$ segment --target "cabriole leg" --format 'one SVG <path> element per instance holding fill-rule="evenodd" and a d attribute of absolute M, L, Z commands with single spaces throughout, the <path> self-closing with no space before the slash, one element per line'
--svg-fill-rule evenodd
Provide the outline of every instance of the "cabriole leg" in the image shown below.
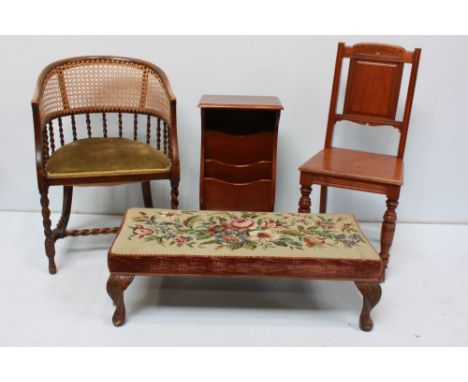
<path fill-rule="evenodd" d="M 49 262 L 49 273 L 54 275 L 57 271 L 54 259 L 55 253 L 55 242 L 51 226 L 50 211 L 49 206 L 48 189 L 40 193 L 41 197 L 40 200 L 44 231 L 45 239 L 45 249 Z"/>
<path fill-rule="evenodd" d="M 134 279 L 135 275 L 125 275 L 111 274 L 108 280 L 107 285 L 107 291 L 113 302 L 116 308 L 112 319 L 114 326 L 121 326 L 125 321 L 125 313 L 124 296 L 124 292 Z"/>
<path fill-rule="evenodd" d="M 378 282 L 372 282 L 356 281 L 355 283 L 357 287 L 363 296 L 363 305 L 362 310 L 360 316 L 359 325 L 362 331 L 371 331 L 373 327 L 373 322 L 370 315 L 371 310 L 374 308 L 379 301 L 382 293 L 380 285 Z"/>

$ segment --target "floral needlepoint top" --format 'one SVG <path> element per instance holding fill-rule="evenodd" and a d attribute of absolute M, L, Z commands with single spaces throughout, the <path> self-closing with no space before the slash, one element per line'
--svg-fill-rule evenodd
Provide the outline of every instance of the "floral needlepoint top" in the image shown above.
<path fill-rule="evenodd" d="M 237 251 L 244 250 L 251 251 L 273 249 L 294 250 L 301 251 L 313 248 L 318 249 L 326 249 L 330 247 L 351 248 L 356 247 L 367 242 L 359 228 L 350 215 L 328 214 L 305 214 L 283 213 L 204 211 L 173 211 L 153 209 L 138 210 L 129 220 L 128 227 L 130 233 L 127 237 L 129 241 L 139 241 L 161 247 L 168 247 L 218 251 L 222 250 Z"/>

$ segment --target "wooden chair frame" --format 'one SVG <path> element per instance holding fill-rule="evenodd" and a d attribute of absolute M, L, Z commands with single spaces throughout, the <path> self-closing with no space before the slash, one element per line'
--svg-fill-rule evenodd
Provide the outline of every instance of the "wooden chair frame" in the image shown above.
<path fill-rule="evenodd" d="M 397 46 L 377 44 L 357 44 L 353 46 L 347 46 L 343 43 L 339 43 L 337 53 L 327 127 L 324 149 L 332 149 L 333 134 L 336 123 L 340 121 L 350 121 L 358 124 L 374 126 L 388 125 L 398 129 L 400 136 L 396 160 L 401 162 L 402 166 L 416 82 L 421 50 L 417 49 L 411 52 Z M 389 257 L 389 252 L 393 240 L 396 222 L 396 212 L 402 182 L 383 182 L 379 179 L 359 179 L 348 174 L 328 174 L 309 168 L 307 161 L 299 168 L 300 172 L 301 195 L 298 212 L 310 212 L 311 201 L 310 196 L 312 184 L 317 184 L 321 186 L 320 200 L 320 213 L 326 212 L 328 187 L 335 187 L 383 194 L 387 196 L 386 211 L 384 215 L 381 236 L 381 248 L 380 255 L 384 261 L 383 280 Z M 410 63 L 411 69 L 402 120 L 396 120 L 396 115 L 404 65 Z M 366 98 L 365 83 L 370 84 L 369 76 L 377 77 L 380 75 L 386 77 L 385 88 L 381 98 Z M 342 65 L 344 58 L 350 59 L 343 109 L 342 114 L 337 111 Z M 368 161 L 374 161 L 378 155 L 369 153 Z"/>
<path fill-rule="evenodd" d="M 178 189 L 180 177 L 180 170 L 177 134 L 176 100 L 167 77 L 161 69 L 146 61 L 121 57 L 103 56 L 82 56 L 57 61 L 47 66 L 40 74 L 32 101 L 35 143 L 36 167 L 45 238 L 45 249 L 49 262 L 49 273 L 54 274 L 57 270 L 54 259 L 56 240 L 70 236 L 91 235 L 116 233 L 119 227 L 75 230 L 67 230 L 71 209 L 73 186 L 93 185 L 108 186 L 125 183 L 140 182 L 145 207 L 152 207 L 150 180 L 169 179 L 171 186 L 171 208 L 178 208 Z M 122 137 L 122 113 L 134 114 L 133 139 L 138 141 L 138 115 L 146 116 L 146 143 L 151 145 L 151 130 L 156 128 L 155 146 L 160 149 L 171 159 L 171 166 L 169 171 L 161 173 L 143 174 L 126 174 L 103 176 L 84 176 L 60 178 L 49 178 L 46 171 L 46 162 L 55 151 L 54 122 L 58 122 L 60 145 L 64 146 L 64 134 L 63 117 L 70 117 L 73 131 L 73 141 L 77 140 L 75 115 L 85 115 L 88 137 L 92 137 L 91 114 L 102 114 L 102 137 L 108 138 L 107 113 L 114 113 L 118 115 L 119 137 Z M 125 88 L 113 90 L 112 97 L 124 97 L 113 105 L 102 103 L 78 105 L 72 105 L 67 93 L 67 86 L 64 72 L 70 68 L 80 70 L 88 65 L 93 66 L 93 70 L 98 72 L 97 76 L 112 76 L 112 70 L 118 70 L 123 68 L 133 76 L 141 72 L 141 78 L 128 80 L 141 84 L 140 94 L 134 95 L 139 101 L 138 105 L 125 103 Z M 51 186 L 63 186 L 63 206 L 61 216 L 55 229 L 52 229 L 50 214 L 48 192 Z M 61 89 L 52 94 L 49 88 L 51 81 L 57 81 L 55 87 Z M 150 82 L 159 93 L 149 94 Z M 150 125 L 153 118 L 157 118 L 157 127 Z M 99 70 L 109 70 L 103 75 Z M 100 87 L 105 87 L 106 83 L 99 83 Z"/>

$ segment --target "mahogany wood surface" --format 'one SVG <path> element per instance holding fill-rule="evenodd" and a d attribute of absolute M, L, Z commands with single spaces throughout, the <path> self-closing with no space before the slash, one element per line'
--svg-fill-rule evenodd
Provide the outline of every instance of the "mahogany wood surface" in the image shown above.
<path fill-rule="evenodd" d="M 127 287 L 131 284 L 134 279 L 134 275 L 114 275 L 116 274 L 110 276 L 107 285 L 107 289 L 108 293 L 112 300 L 115 306 L 115 311 L 112 320 L 115 326 L 120 326 L 124 324 L 125 318 L 124 292 Z"/>
<path fill-rule="evenodd" d="M 200 173 L 200 209 L 231 210 L 273 211 L 275 196 L 277 135 L 280 113 L 283 108 L 278 97 L 234 96 L 202 96 L 199 105 L 201 112 L 201 150 Z"/>
<path fill-rule="evenodd" d="M 272 161 L 273 157 L 272 147 L 275 136 L 273 132 L 262 132 L 254 134 L 242 135 L 226 134 L 222 132 L 208 129 L 205 133 L 205 159 L 214 159 L 229 164 L 244 165 L 254 163 L 260 161 Z"/>
<path fill-rule="evenodd" d="M 421 50 L 417 49 L 410 53 L 401 47 L 389 45 L 366 43 L 347 46 L 343 43 L 339 43 L 337 52 L 324 149 L 318 153 L 299 167 L 300 174 L 301 196 L 299 202 L 299 212 L 307 213 L 311 211 L 310 195 L 313 184 L 321 185 L 320 212 L 326 212 L 328 186 L 382 194 L 387 196 L 387 209 L 384 215 L 381 236 L 381 249 L 380 253 L 385 265 L 380 279 L 384 279 L 395 229 L 396 217 L 395 212 L 403 182 L 403 159 L 415 88 Z M 398 129 L 400 136 L 397 156 L 392 156 L 332 147 L 334 126 L 341 121 L 350 121 L 359 124 L 373 126 L 388 125 Z M 411 69 L 402 120 L 397 120 L 396 115 L 401 85 L 404 64 L 411 64 Z M 349 59 L 349 63 L 343 107 L 341 113 L 337 110 L 343 59 Z"/>
<path fill-rule="evenodd" d="M 382 292 L 381 287 L 378 282 L 370 282 L 356 281 L 355 283 L 357 287 L 363 296 L 363 305 L 361 313 L 359 322 L 361 330 L 366 331 L 371 331 L 373 327 L 373 321 L 370 315 L 371 310 L 375 307 L 380 300 Z"/>
<path fill-rule="evenodd" d="M 263 160 L 247 164 L 230 164 L 212 159 L 205 159 L 205 178 L 214 178 L 235 183 L 243 183 L 252 182 L 261 179 L 267 179 L 271 177 L 272 168 L 272 164 L 271 160 Z"/>
<path fill-rule="evenodd" d="M 325 148 L 299 167 L 300 171 L 349 179 L 381 183 L 401 186 L 403 183 L 403 160 L 393 156 L 379 154 L 340 148 Z"/>
<path fill-rule="evenodd" d="M 277 97 L 267 96 L 248 96 L 226 95 L 203 95 L 201 98 L 198 106 L 201 108 L 220 108 L 225 109 L 229 108 L 238 109 L 253 109 L 258 110 L 262 109 L 273 110 L 282 110 L 283 107 L 280 101 Z"/>
<path fill-rule="evenodd" d="M 272 179 L 259 179 L 254 181 L 241 183 L 236 183 L 229 181 L 225 181 L 218 179 L 205 177 L 204 182 L 204 193 L 205 202 L 209 209 L 213 210 L 248 211 L 258 211 L 262 212 L 271 211 L 271 200 L 267 196 L 271 194 L 272 183 Z"/>
<path fill-rule="evenodd" d="M 343 113 L 344 115 L 351 114 L 367 116 L 371 116 L 379 118 L 394 119 L 396 114 L 403 70 L 403 64 L 391 62 L 385 63 L 353 58 L 350 63 Z"/>

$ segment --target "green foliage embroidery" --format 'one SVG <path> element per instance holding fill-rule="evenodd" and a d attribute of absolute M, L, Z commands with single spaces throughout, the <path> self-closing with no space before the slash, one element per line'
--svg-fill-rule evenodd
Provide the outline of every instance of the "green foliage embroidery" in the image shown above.
<path fill-rule="evenodd" d="M 341 216 L 282 213 L 271 213 L 265 214 L 253 212 L 222 212 L 202 213 L 195 211 L 167 211 L 151 210 L 151 216 L 142 211 L 132 219 L 132 224 L 128 226 L 132 232 L 128 240 L 141 240 L 163 246 L 171 246 L 197 248 L 205 248 L 209 247 L 216 251 L 222 248 L 234 251 L 242 249 L 246 250 L 269 249 L 277 247 L 293 250 L 303 250 L 307 248 L 325 248 L 331 246 L 340 246 L 350 248 L 361 244 L 364 240 L 356 224 L 344 221 Z"/>

